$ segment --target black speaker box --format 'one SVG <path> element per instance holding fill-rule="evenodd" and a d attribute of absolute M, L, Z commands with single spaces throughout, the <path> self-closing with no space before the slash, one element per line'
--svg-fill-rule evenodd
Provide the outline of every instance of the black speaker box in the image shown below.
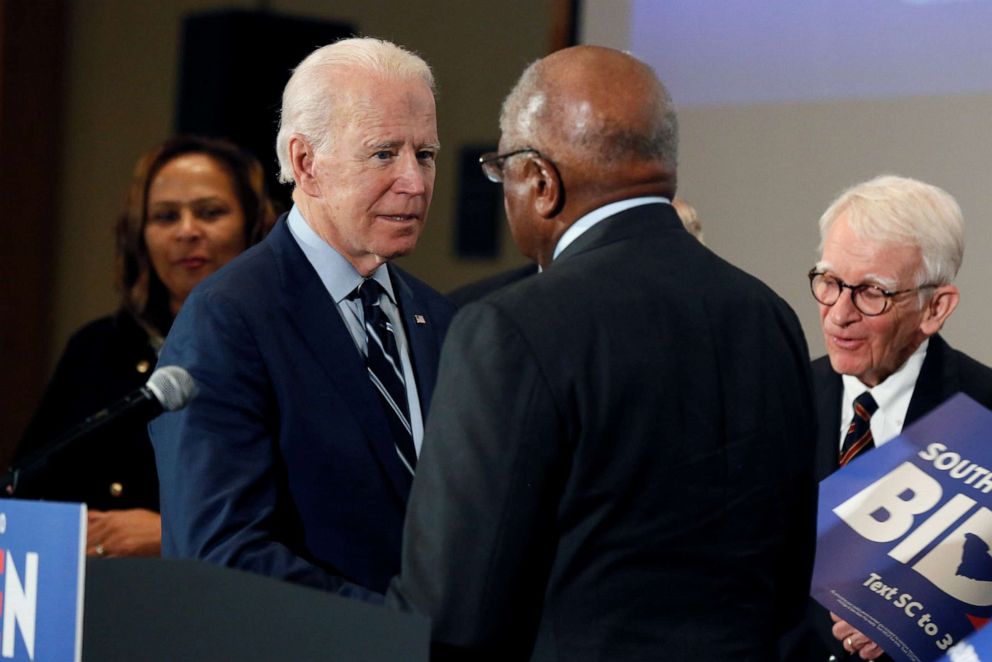
<path fill-rule="evenodd" d="M 457 256 L 467 258 L 497 258 L 500 251 L 500 238 L 502 191 L 501 186 L 489 181 L 481 171 L 479 159 L 483 154 L 494 150 L 495 146 L 464 146 L 459 152 L 459 190 L 455 234 L 455 251 Z"/>

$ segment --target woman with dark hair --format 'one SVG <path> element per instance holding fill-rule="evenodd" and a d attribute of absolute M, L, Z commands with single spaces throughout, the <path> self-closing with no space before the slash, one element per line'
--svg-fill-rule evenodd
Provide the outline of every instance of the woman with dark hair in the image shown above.
<path fill-rule="evenodd" d="M 264 191 L 264 173 L 258 161 L 228 141 L 180 135 L 149 150 L 136 163 L 124 211 L 116 225 L 116 279 L 122 298 L 118 312 L 90 323 L 72 336 L 18 449 L 14 465 L 44 449 L 72 426 L 144 385 L 157 363 L 157 354 L 177 312 L 194 286 L 263 236 L 274 223 L 275 213 Z M 87 551 L 95 556 L 158 555 L 162 533 L 158 511 L 158 482 L 152 450 L 144 421 L 123 420 L 52 456 L 36 480 L 18 485 L 16 496 L 87 503 L 89 510 Z"/>

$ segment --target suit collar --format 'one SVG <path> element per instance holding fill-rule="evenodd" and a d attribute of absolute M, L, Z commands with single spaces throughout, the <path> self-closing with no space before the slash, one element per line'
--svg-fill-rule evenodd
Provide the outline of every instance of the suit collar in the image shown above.
<path fill-rule="evenodd" d="M 931 337 L 927 351 L 906 416 L 905 424 L 908 425 L 934 409 L 952 395 L 961 390 L 959 375 L 956 362 L 952 360 L 952 350 L 939 334 Z"/>
<path fill-rule="evenodd" d="M 561 252 L 550 265 L 549 270 L 560 262 L 571 258 L 593 248 L 648 233 L 676 230 L 685 231 L 674 208 L 668 204 L 647 204 L 633 207 L 601 219 L 578 237 Z"/>
<path fill-rule="evenodd" d="M 614 202 L 600 207 L 584 215 L 574 222 L 560 237 L 553 254 L 553 259 L 558 257 L 568 246 L 588 230 L 606 218 L 636 207 L 651 204 L 670 204 L 670 199 L 660 196 L 644 196 Z"/>
<path fill-rule="evenodd" d="M 350 296 L 365 279 L 345 257 L 321 238 L 312 228 L 303 216 L 298 207 L 294 206 L 288 214 L 286 221 L 287 228 L 308 261 L 314 269 L 335 303 L 339 303 Z M 397 300 L 391 280 L 387 272 L 386 265 L 382 264 L 370 276 L 380 284 L 394 305 Z"/>

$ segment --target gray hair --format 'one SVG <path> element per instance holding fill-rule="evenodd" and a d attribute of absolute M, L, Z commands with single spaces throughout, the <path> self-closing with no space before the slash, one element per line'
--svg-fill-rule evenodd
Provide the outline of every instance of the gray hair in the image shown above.
<path fill-rule="evenodd" d="M 632 158 L 658 160 L 672 167 L 677 165 L 678 141 L 678 125 L 676 113 L 669 93 L 662 83 L 646 64 L 640 63 L 649 71 L 654 87 L 636 101 L 652 105 L 647 110 L 648 122 L 646 127 L 621 126 L 607 118 L 591 116 L 580 126 L 564 127 L 556 113 L 559 109 L 549 101 L 549 92 L 553 95 L 557 83 L 545 73 L 544 61 L 538 60 L 528 66 L 503 103 L 500 118 L 500 129 L 505 139 L 516 149 L 526 145 L 536 148 L 550 138 L 558 144 L 575 146 L 609 164 Z"/>
<path fill-rule="evenodd" d="M 941 188 L 913 179 L 890 175 L 884 175 L 847 189 L 833 202 L 820 218 L 821 252 L 826 235 L 836 220 L 845 212 L 850 229 L 860 238 L 884 245 L 907 245 L 919 248 L 922 256 L 922 270 L 917 276 L 917 286 L 928 284 L 942 285 L 951 283 L 957 274 L 963 259 L 964 247 L 964 223 L 960 207 L 953 197 Z"/>
<path fill-rule="evenodd" d="M 279 131 L 276 140 L 276 150 L 280 166 L 279 180 L 285 184 L 295 181 L 289 151 L 289 142 L 292 135 L 301 134 L 318 152 L 327 145 L 334 115 L 341 111 L 339 87 L 340 79 L 334 75 L 348 69 L 358 69 L 371 73 L 405 80 L 419 78 L 428 84 L 433 94 L 436 90 L 433 75 L 428 64 L 417 55 L 388 41 L 370 38 L 349 38 L 319 48 L 304 59 L 295 69 L 283 92 Z"/>
<path fill-rule="evenodd" d="M 676 195 L 671 202 L 685 229 L 695 238 L 701 243 L 705 245 L 704 236 L 702 225 L 695 207 L 684 199 Z"/>

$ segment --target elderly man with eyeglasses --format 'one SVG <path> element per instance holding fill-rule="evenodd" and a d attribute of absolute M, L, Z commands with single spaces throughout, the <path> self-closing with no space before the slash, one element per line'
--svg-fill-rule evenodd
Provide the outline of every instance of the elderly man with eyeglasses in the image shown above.
<path fill-rule="evenodd" d="M 422 455 L 405 524 L 401 576 L 391 584 L 391 600 L 431 616 L 434 660 L 707 661 L 764 662 L 773 658 L 780 632 L 804 616 L 815 536 L 814 413 L 807 348 L 795 315 L 771 289 L 721 259 L 686 232 L 670 202 L 675 192 L 677 131 L 674 109 L 665 88 L 649 67 L 624 52 L 582 45 L 556 52 L 530 66 L 503 104 L 499 153 L 482 159 L 485 173 L 501 183 L 510 228 L 519 249 L 544 269 L 461 309 L 445 342 Z"/>
<path fill-rule="evenodd" d="M 808 275 L 813 296 L 818 303 L 827 356 L 812 362 L 818 411 L 817 476 L 820 480 L 856 457 L 896 437 L 902 429 L 960 391 L 987 406 L 992 406 L 992 370 L 951 347 L 938 334 L 959 303 L 960 294 L 953 282 L 964 256 L 963 220 L 959 206 L 949 194 L 934 186 L 908 178 L 884 176 L 857 185 L 842 193 L 820 218 L 821 258 Z M 880 647 L 847 623 L 830 617 L 823 608 L 813 604 L 800 647 L 786 656 L 789 660 L 875 659 L 884 654 Z M 867 419 L 868 430 L 856 439 L 847 433 L 856 415 Z"/>

